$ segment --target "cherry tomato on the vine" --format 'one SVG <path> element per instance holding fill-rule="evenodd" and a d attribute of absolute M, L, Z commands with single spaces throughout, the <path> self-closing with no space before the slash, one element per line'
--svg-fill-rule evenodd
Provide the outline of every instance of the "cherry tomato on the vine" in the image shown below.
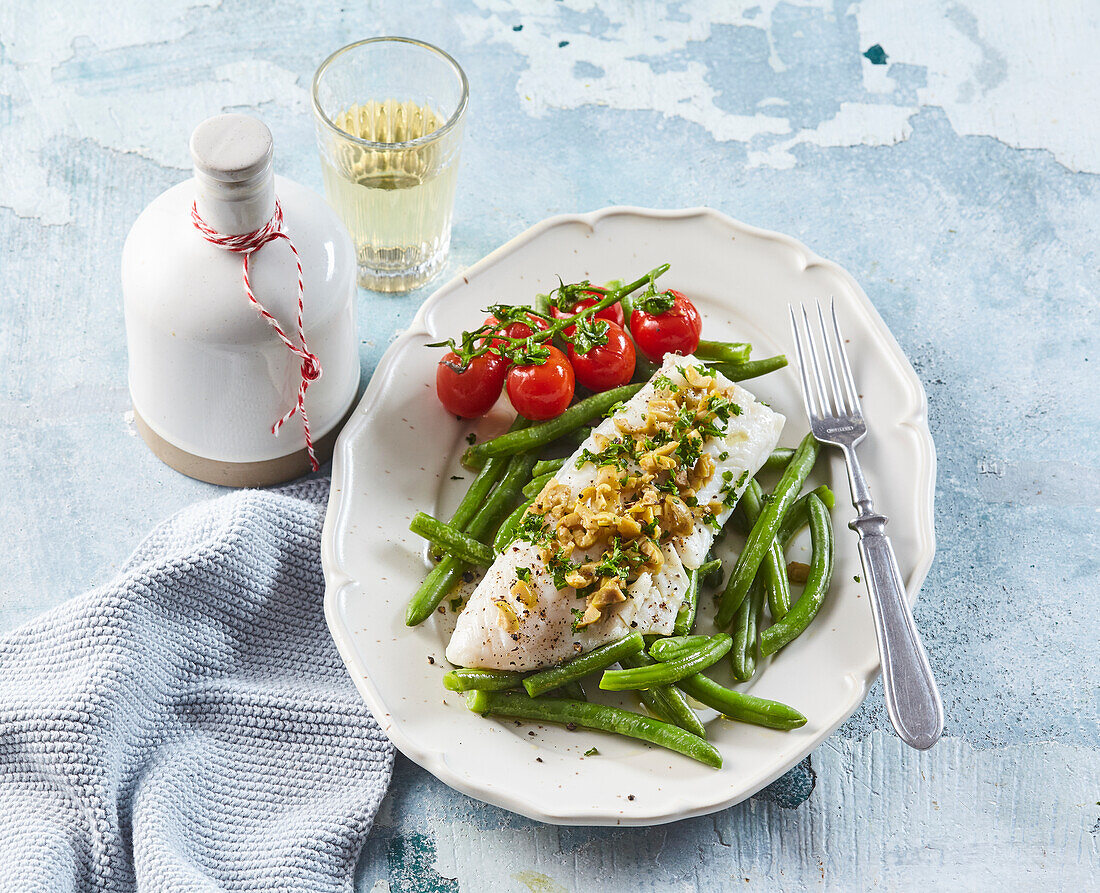
<path fill-rule="evenodd" d="M 556 319 L 562 319 L 580 312 L 596 304 L 606 296 L 601 293 L 587 292 L 595 296 L 578 300 L 570 311 L 565 311 L 551 306 L 551 315 Z M 587 319 L 602 319 L 625 328 L 625 322 L 623 310 L 621 304 L 617 302 L 598 311 Z M 570 327 L 566 329 L 566 334 L 571 334 Z"/>
<path fill-rule="evenodd" d="M 569 405 L 574 394 L 575 386 L 574 370 L 562 352 L 550 345 L 550 356 L 541 365 L 518 365 L 508 370 L 506 381 L 507 392 L 510 400 L 518 413 L 528 419 L 537 421 L 553 418 L 561 414 Z"/>
<path fill-rule="evenodd" d="M 528 316 L 528 323 L 518 321 L 511 323 L 504 329 L 503 334 L 510 338 L 527 338 L 536 330 L 543 330 L 549 327 L 548 323 L 540 318 Z M 490 344 L 495 347 L 505 344 L 502 338 L 491 338 Z M 488 325 L 498 325 L 499 321 L 493 316 L 488 316 L 484 323 Z"/>
<path fill-rule="evenodd" d="M 592 346 L 586 353 L 578 354 L 572 345 L 568 345 L 567 352 L 577 380 L 588 389 L 595 391 L 603 391 L 626 384 L 630 381 L 634 373 L 636 362 L 636 354 L 633 344 L 621 326 L 608 322 L 607 327 L 607 344 Z"/>
<path fill-rule="evenodd" d="M 702 327 L 701 318 L 695 306 L 681 293 L 671 289 L 664 293 L 673 299 L 672 307 L 662 313 L 651 313 L 640 307 L 632 313 L 630 324 L 631 333 L 638 347 L 647 358 L 659 363 L 667 353 L 691 354 L 698 346 Z"/>
<path fill-rule="evenodd" d="M 459 373 L 460 359 L 454 352 L 448 352 L 437 366 L 436 379 L 437 396 L 448 411 L 464 418 L 475 418 L 484 415 L 493 405 L 501 393 L 508 367 L 507 361 L 490 351 L 471 360 L 466 369 Z"/>

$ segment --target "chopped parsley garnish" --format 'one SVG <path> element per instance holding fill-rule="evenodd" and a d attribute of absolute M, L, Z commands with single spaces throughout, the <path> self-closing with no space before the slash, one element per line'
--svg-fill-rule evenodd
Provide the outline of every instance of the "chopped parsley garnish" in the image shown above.
<path fill-rule="evenodd" d="M 518 567 L 516 570 L 516 576 L 519 581 L 527 582 L 531 582 L 531 571 L 529 567 Z"/>
<path fill-rule="evenodd" d="M 578 469 L 590 461 L 598 467 L 605 466 L 610 466 L 626 470 L 627 464 L 637 458 L 636 451 L 637 444 L 632 438 L 611 440 L 601 451 L 595 453 L 588 449 L 584 449 L 575 463 Z"/>
<path fill-rule="evenodd" d="M 477 435 L 473 432 L 469 432 L 466 438 L 466 442 L 471 445 L 475 444 L 477 440 Z"/>
<path fill-rule="evenodd" d="M 559 590 L 564 590 L 568 586 L 566 578 L 577 566 L 563 556 L 560 550 L 557 550 L 551 554 L 547 565 L 552 577 L 555 588 Z"/>
<path fill-rule="evenodd" d="M 700 458 L 703 442 L 702 438 L 693 432 L 689 432 L 681 441 L 675 452 L 681 464 L 686 467 L 693 467 Z"/>
<path fill-rule="evenodd" d="M 575 608 L 570 610 L 573 618 L 571 626 L 571 631 L 576 632 L 578 628 L 578 625 L 583 618 L 585 610 L 580 608 Z"/>
<path fill-rule="evenodd" d="M 543 516 L 533 512 L 527 512 L 521 519 L 516 532 L 516 538 L 541 546 L 545 545 L 551 540 L 551 532 L 548 524 Z"/>
<path fill-rule="evenodd" d="M 451 475 L 449 479 L 453 481 L 460 480 L 464 480 L 464 477 L 459 475 Z"/>
<path fill-rule="evenodd" d="M 583 756 L 592 756 L 599 755 L 599 750 L 595 747 L 591 747 L 590 749 L 584 752 Z"/>
<path fill-rule="evenodd" d="M 616 536 L 611 539 L 608 550 L 604 554 L 594 570 L 597 576 L 619 578 L 625 580 L 633 568 L 633 560 L 623 551 L 621 538 Z"/>

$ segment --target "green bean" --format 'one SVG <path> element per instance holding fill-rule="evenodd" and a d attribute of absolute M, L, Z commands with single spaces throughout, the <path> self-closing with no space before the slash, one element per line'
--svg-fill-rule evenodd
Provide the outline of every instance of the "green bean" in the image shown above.
<path fill-rule="evenodd" d="M 447 672 L 443 677 L 443 684 L 446 689 L 453 691 L 460 691 L 479 690 L 496 691 L 519 688 L 522 678 L 522 674 L 514 672 L 472 668 L 459 668 Z"/>
<path fill-rule="evenodd" d="M 579 447 L 587 440 L 591 433 L 592 427 L 588 425 L 582 425 L 582 426 L 561 436 L 551 442 L 550 446 L 555 447 L 564 447 L 569 448 L 571 452 L 576 450 Z M 565 461 L 569 461 L 567 456 Z"/>
<path fill-rule="evenodd" d="M 583 701 L 587 699 L 584 690 L 579 682 L 575 681 L 570 681 L 554 691 L 559 692 L 562 697 Z"/>
<path fill-rule="evenodd" d="M 685 730 L 702 738 L 706 738 L 706 730 L 688 703 L 685 696 L 674 686 L 655 686 L 651 688 L 638 690 L 637 694 L 643 703 L 657 718 L 674 724 Z M 651 665 L 655 662 L 642 651 L 632 655 L 621 657 L 619 663 L 625 668 L 631 668 Z"/>
<path fill-rule="evenodd" d="M 835 497 L 830 488 L 825 485 L 821 485 L 809 493 L 802 496 L 792 505 L 785 516 L 777 537 L 784 550 L 793 538 L 809 523 L 809 498 L 812 494 L 823 502 L 826 508 L 831 510 L 835 504 Z"/>
<path fill-rule="evenodd" d="M 518 496 L 523 483 L 529 478 L 535 459 L 529 455 L 519 455 L 511 458 L 500 482 L 484 502 L 467 525 L 466 532 L 476 540 L 495 533 L 502 519 Z M 449 554 L 443 558 L 429 574 L 412 598 L 406 610 L 406 625 L 416 626 L 431 615 L 441 601 L 457 584 L 469 565 Z"/>
<path fill-rule="evenodd" d="M 832 490 L 826 485 L 821 485 L 804 494 L 792 504 L 784 516 L 784 520 L 776 537 L 781 546 L 785 549 L 802 528 L 808 525 L 808 499 L 811 494 L 815 495 L 831 510 L 835 505 L 835 496 Z M 750 529 L 745 520 L 743 512 L 735 512 L 731 517 L 732 526 L 736 528 L 742 534 L 747 535 Z"/>
<path fill-rule="evenodd" d="M 550 298 L 549 294 L 540 293 L 536 295 L 534 303 L 534 309 L 539 313 L 545 316 L 551 316 Z"/>
<path fill-rule="evenodd" d="M 445 523 L 424 512 L 417 512 L 410 525 L 410 531 L 426 539 L 439 548 L 471 565 L 490 566 L 495 558 L 492 548 L 474 539 L 459 529 Z"/>
<path fill-rule="evenodd" d="M 628 669 L 614 670 L 606 670 L 600 680 L 600 689 L 615 691 L 646 688 L 656 685 L 670 684 L 697 673 L 721 659 L 729 650 L 732 644 L 732 638 L 724 633 L 715 636 L 703 647 L 668 662 L 654 665 Z"/>
<path fill-rule="evenodd" d="M 739 682 L 746 682 L 754 675 L 756 667 L 757 637 L 765 598 L 765 585 L 758 575 L 750 589 L 749 595 L 743 602 L 735 615 L 733 623 L 733 646 L 730 651 L 733 676 Z"/>
<path fill-rule="evenodd" d="M 781 730 L 793 729 L 806 725 L 807 719 L 803 714 L 783 703 L 738 692 L 720 685 L 702 674 L 697 674 L 677 683 L 677 687 L 696 700 L 717 711 L 728 719 Z"/>
<path fill-rule="evenodd" d="M 623 311 L 624 317 L 624 327 L 628 335 L 630 334 L 630 323 L 633 311 L 635 309 L 633 300 L 630 295 L 624 294 L 620 299 L 620 305 Z"/>
<path fill-rule="evenodd" d="M 495 552 L 502 553 L 515 539 L 518 528 L 527 509 L 535 502 L 535 498 L 531 498 L 518 506 L 505 520 L 498 529 L 493 542 L 493 548 Z"/>
<path fill-rule="evenodd" d="M 533 477 L 537 478 L 550 473 L 554 473 L 561 469 L 566 462 L 566 458 L 559 458 L 555 459 L 549 459 L 539 460 L 535 465 L 532 471 Z"/>
<path fill-rule="evenodd" d="M 830 585 L 833 562 L 833 539 L 831 522 L 828 510 L 821 500 L 811 493 L 808 502 L 813 555 L 807 580 L 802 594 L 786 616 L 765 630 L 761 637 L 761 655 L 772 655 L 803 632 L 815 617 L 823 602 Z"/>
<path fill-rule="evenodd" d="M 745 596 L 777 532 L 786 511 L 796 498 L 817 457 L 820 447 L 812 434 L 807 434 L 759 515 L 750 532 L 720 599 L 716 622 L 719 628 L 727 628 Z"/>
<path fill-rule="evenodd" d="M 642 354 L 640 350 L 636 348 L 636 360 L 635 371 L 631 380 L 634 383 L 643 384 L 647 383 L 660 370 L 660 365 L 651 361 Z"/>
<path fill-rule="evenodd" d="M 604 668 L 618 661 L 622 656 L 636 653 L 644 649 L 644 642 L 640 633 L 632 632 L 623 638 L 595 649 L 587 654 L 577 657 L 563 664 L 533 674 L 524 679 L 523 686 L 532 697 L 560 687 L 568 682 L 577 680 L 590 673 Z"/>
<path fill-rule="evenodd" d="M 740 342 L 728 342 L 704 340 L 700 340 L 694 354 L 698 359 L 731 363 L 736 364 L 742 364 L 749 360 L 751 349 L 751 344 Z"/>
<path fill-rule="evenodd" d="M 789 362 L 784 354 L 757 360 L 751 360 L 741 363 L 716 363 L 716 368 L 724 375 L 732 381 L 741 381 L 761 376 L 785 367 Z"/>
<path fill-rule="evenodd" d="M 789 463 L 795 452 L 794 448 L 777 448 L 773 450 L 765 461 L 761 469 L 769 471 L 784 469 Z"/>
<path fill-rule="evenodd" d="M 790 586 L 786 571 L 783 549 L 777 537 L 772 538 L 757 574 L 757 581 L 763 574 L 763 582 L 766 588 L 767 599 L 773 619 L 780 619 L 790 608 Z M 749 483 L 739 501 L 741 508 L 750 527 L 756 522 L 762 508 L 763 494 L 759 484 L 754 478 Z M 753 644 L 755 647 L 755 630 L 753 636 Z M 733 654 L 737 654 L 736 642 Z M 742 623 L 746 622 L 746 618 L 742 618 Z"/>
<path fill-rule="evenodd" d="M 605 705 L 564 699 L 548 698 L 533 699 L 519 693 L 473 691 L 467 694 L 467 706 L 476 713 L 588 728 L 605 731 L 645 741 L 677 752 L 715 768 L 720 768 L 722 763 L 721 755 L 714 747 L 701 738 L 671 724 L 638 714 Z"/>
<path fill-rule="evenodd" d="M 712 637 L 707 635 L 676 635 L 657 639 L 649 645 L 649 655 L 658 661 L 664 663 L 691 652 L 699 650 L 711 641 Z"/>
<path fill-rule="evenodd" d="M 492 489 L 503 475 L 507 467 L 507 460 L 502 457 L 494 461 L 484 463 L 480 471 L 471 484 L 449 522 L 452 526 L 465 530 L 466 526 L 483 503 Z M 530 422 L 518 414 L 509 428 L 509 432 L 520 430 L 528 426 Z"/>
<path fill-rule="evenodd" d="M 719 585 L 721 581 L 721 574 L 723 563 L 721 559 L 715 558 L 704 563 L 698 570 L 698 574 L 700 585 L 713 586 Z"/>
<path fill-rule="evenodd" d="M 567 433 L 603 415 L 618 403 L 629 399 L 641 388 L 642 384 L 629 384 L 593 395 L 571 406 L 556 418 L 534 424 L 524 429 L 508 433 L 472 446 L 464 454 L 463 463 L 470 467 L 476 467 L 481 459 L 529 451 L 545 445 Z"/>
<path fill-rule="evenodd" d="M 688 569 L 688 584 L 684 597 L 678 610 L 672 634 L 679 636 L 689 633 L 694 625 L 698 602 L 698 592 L 701 583 L 705 578 L 721 570 L 721 559 L 712 559 L 694 570 Z"/>
<path fill-rule="evenodd" d="M 678 609 L 673 628 L 673 634 L 679 636 L 687 634 L 694 625 L 698 601 L 699 577 L 698 569 L 687 569 L 687 586 L 682 602 Z"/>
<path fill-rule="evenodd" d="M 556 472 L 549 472 L 540 476 L 534 477 L 523 487 L 522 492 L 524 497 L 529 498 L 537 497 L 547 483 L 554 478 Z"/>

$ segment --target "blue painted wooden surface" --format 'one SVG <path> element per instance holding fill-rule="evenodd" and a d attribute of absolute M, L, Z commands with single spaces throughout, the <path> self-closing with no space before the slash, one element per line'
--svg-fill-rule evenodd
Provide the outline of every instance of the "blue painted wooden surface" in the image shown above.
<path fill-rule="evenodd" d="M 7 560 L 0 588 L 0 626 L 7 628 L 106 578 L 154 522 L 216 490 L 175 475 L 151 458 L 129 423 L 118 263 L 127 226 L 154 195 L 187 175 L 186 136 L 197 121 L 220 110 L 255 110 L 273 127 L 280 172 L 320 189 L 308 102 L 309 77 L 327 52 L 358 37 L 387 33 L 416 35 L 451 50 L 469 73 L 472 98 L 458 193 L 453 253 L 446 277 L 544 216 L 622 203 L 669 207 L 709 204 L 750 223 L 791 233 L 859 277 L 926 384 L 940 461 L 937 500 L 938 556 L 916 611 L 947 703 L 947 737 L 930 754 L 906 753 L 890 734 L 879 691 L 813 756 L 818 788 L 797 810 L 756 800 L 718 815 L 647 830 L 561 829 L 535 825 L 452 792 L 404 760 L 360 865 L 359 890 L 910 889 L 1087 888 L 1100 864 L 1100 679 L 1097 630 L 1100 401 L 1096 398 L 1100 212 L 1100 13 L 1092 2 L 865 3 L 456 2 L 335 4 L 121 0 L 107 16 L 93 3 L 22 1 L 0 6 L 0 487 Z M 404 297 L 361 296 L 362 359 L 366 373 L 433 286 Z"/>

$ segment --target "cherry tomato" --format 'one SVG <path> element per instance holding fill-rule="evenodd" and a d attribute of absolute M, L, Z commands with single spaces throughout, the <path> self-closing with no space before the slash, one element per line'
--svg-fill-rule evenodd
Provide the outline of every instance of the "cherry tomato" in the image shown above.
<path fill-rule="evenodd" d="M 556 319 L 568 317 L 592 306 L 605 297 L 603 293 L 587 292 L 596 296 L 594 297 L 580 299 L 569 312 L 561 310 L 556 307 L 551 307 L 551 315 Z M 621 304 L 617 302 L 608 307 L 604 308 L 588 319 L 596 318 L 603 319 L 619 326 L 625 328 L 625 322 L 623 310 Z M 571 327 L 566 329 L 567 334 L 571 334 Z"/>
<path fill-rule="evenodd" d="M 495 354 L 488 352 L 473 359 L 464 371 L 458 372 L 456 368 L 460 363 L 458 356 L 452 352 L 448 352 L 437 366 L 436 379 L 437 394 L 441 402 L 450 413 L 465 418 L 481 417 L 492 407 L 501 393 L 508 367 L 507 361 Z"/>
<path fill-rule="evenodd" d="M 557 417 L 568 407 L 574 394 L 575 386 L 574 371 L 563 352 L 550 345 L 550 356 L 542 365 L 513 366 L 508 372 L 506 382 L 508 396 L 517 412 L 530 420 L 543 420 Z"/>
<path fill-rule="evenodd" d="M 631 380 L 635 369 L 636 355 L 633 344 L 621 326 L 608 322 L 607 344 L 592 347 L 585 354 L 577 354 L 572 345 L 568 345 L 568 358 L 573 367 L 577 381 L 587 388 L 594 391 L 603 391 L 626 384 Z"/>
<path fill-rule="evenodd" d="M 529 323 L 517 322 L 510 323 L 504 330 L 503 334 L 510 338 L 528 338 L 535 330 L 544 330 L 550 326 L 547 322 L 537 317 L 528 317 Z M 499 321 L 493 316 L 489 316 L 484 323 L 488 325 L 497 325 Z M 491 339 L 491 345 L 495 347 L 505 343 L 501 337 Z"/>
<path fill-rule="evenodd" d="M 652 314 L 640 308 L 634 310 L 630 322 L 631 333 L 638 347 L 647 358 L 659 363 L 667 353 L 691 354 L 698 346 L 702 327 L 701 318 L 695 306 L 680 292 L 669 289 L 667 293 L 673 297 L 673 305 L 664 313 Z"/>

